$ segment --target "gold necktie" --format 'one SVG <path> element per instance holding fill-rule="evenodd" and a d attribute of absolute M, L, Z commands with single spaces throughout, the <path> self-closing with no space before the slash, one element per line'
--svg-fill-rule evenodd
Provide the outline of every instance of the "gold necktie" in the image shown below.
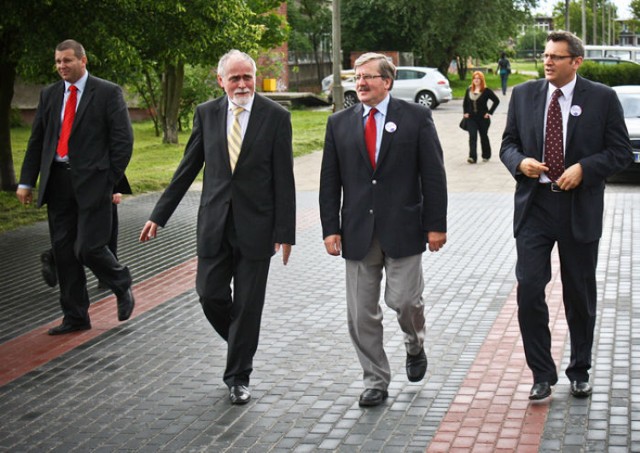
<path fill-rule="evenodd" d="M 241 126 L 239 120 L 239 115 L 245 109 L 234 105 L 233 110 L 234 119 L 228 138 L 228 148 L 230 160 L 230 164 L 232 173 L 234 172 L 237 161 L 241 150 L 242 138 L 242 131 Z"/>

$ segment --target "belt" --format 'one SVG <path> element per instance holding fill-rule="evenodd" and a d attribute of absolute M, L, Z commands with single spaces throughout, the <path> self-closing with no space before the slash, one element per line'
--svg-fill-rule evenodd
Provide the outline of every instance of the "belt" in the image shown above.
<path fill-rule="evenodd" d="M 566 192 L 560 188 L 556 182 L 552 182 L 548 183 L 540 183 L 540 186 L 546 190 L 550 190 L 550 191 L 555 193 Z"/>
<path fill-rule="evenodd" d="M 71 169 L 71 165 L 69 161 L 55 161 L 54 159 L 53 166 L 62 169 L 69 170 Z"/>

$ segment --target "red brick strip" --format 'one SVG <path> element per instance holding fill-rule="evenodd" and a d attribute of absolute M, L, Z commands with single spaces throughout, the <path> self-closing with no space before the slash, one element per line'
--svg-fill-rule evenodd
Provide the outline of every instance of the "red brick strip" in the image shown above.
<path fill-rule="evenodd" d="M 460 389 L 427 449 L 428 453 L 451 452 L 497 452 L 501 451 L 538 452 L 550 404 L 550 398 L 539 402 L 529 402 L 528 396 L 532 383 L 532 375 L 526 363 L 518 325 L 516 291 L 515 287 L 495 322 Z M 568 329 L 564 315 L 560 274 L 556 270 L 547 289 L 552 343 L 552 354 L 556 360 L 556 364 L 560 363 Z M 554 255 L 553 269 L 559 269 L 558 257 Z"/>
<path fill-rule="evenodd" d="M 36 329 L 6 342 L 0 345 L 0 387 L 34 369 L 88 341 L 93 339 L 107 331 L 122 325 L 117 319 L 117 308 L 116 299 L 113 295 L 100 300 L 91 305 L 89 311 L 93 329 L 59 336 L 51 336 L 47 334 L 48 329 L 61 323 L 61 318 L 48 324 L 40 326 Z M 187 291 L 194 287 L 197 260 L 194 258 L 159 274 L 134 286 L 133 291 L 136 303 L 132 319 L 154 308 L 162 303 Z"/>

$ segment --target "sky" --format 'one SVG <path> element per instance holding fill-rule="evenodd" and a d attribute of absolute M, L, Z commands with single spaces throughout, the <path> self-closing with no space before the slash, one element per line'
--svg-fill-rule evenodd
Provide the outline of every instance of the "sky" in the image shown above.
<path fill-rule="evenodd" d="M 627 18 L 631 17 L 631 12 L 629 8 L 630 0 L 613 0 L 613 3 L 617 6 L 619 18 Z M 552 13 L 553 7 L 560 0 L 539 0 L 539 7 L 534 10 L 538 13 L 550 15 Z"/>

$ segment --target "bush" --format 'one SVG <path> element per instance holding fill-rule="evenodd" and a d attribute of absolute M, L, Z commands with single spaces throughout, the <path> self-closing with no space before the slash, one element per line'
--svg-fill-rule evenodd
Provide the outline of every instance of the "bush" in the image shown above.
<path fill-rule="evenodd" d="M 628 85 L 640 85 L 640 65 L 630 63 L 608 64 L 602 64 L 590 61 L 584 61 L 577 73 L 590 80 L 602 83 L 609 86 Z"/>

